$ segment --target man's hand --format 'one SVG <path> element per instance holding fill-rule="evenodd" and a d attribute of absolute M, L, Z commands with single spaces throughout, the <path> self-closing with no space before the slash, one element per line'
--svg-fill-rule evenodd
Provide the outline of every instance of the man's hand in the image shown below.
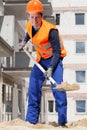
<path fill-rule="evenodd" d="M 27 43 L 23 42 L 21 43 L 20 43 L 19 47 L 19 51 L 22 51 L 24 46 L 25 46 L 25 44 Z"/>
<path fill-rule="evenodd" d="M 45 71 L 46 78 L 48 78 L 52 76 L 52 68 L 50 66 L 46 72 Z"/>

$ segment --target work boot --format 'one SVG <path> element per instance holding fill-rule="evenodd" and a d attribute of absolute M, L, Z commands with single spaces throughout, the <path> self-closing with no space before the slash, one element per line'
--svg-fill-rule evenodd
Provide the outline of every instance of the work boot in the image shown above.
<path fill-rule="evenodd" d="M 61 125 L 59 125 L 57 126 L 63 128 L 67 128 L 69 127 L 65 124 Z"/>

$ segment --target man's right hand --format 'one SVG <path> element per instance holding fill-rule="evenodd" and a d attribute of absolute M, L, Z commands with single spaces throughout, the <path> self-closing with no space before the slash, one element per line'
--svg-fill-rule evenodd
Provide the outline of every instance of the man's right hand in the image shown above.
<path fill-rule="evenodd" d="M 24 46 L 25 46 L 26 43 L 23 41 L 24 42 L 20 43 L 19 47 L 19 51 L 22 51 Z"/>

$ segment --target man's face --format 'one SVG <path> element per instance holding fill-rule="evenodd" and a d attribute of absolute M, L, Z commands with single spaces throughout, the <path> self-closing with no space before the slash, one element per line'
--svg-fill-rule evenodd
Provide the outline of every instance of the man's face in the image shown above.
<path fill-rule="evenodd" d="M 35 12 L 37 13 L 29 13 L 29 19 L 33 26 L 37 28 L 39 28 L 41 25 L 43 16 L 39 13 Z"/>

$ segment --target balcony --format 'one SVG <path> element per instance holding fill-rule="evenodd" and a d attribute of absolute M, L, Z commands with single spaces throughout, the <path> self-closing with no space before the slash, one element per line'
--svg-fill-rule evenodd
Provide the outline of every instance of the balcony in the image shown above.
<path fill-rule="evenodd" d="M 28 1 L 29 0 L 5 0 L 3 1 L 4 5 L 3 3 L 4 7 L 4 14 L 7 15 L 15 15 L 16 19 L 19 20 L 26 20 L 27 18 L 25 10 L 26 12 L 26 5 Z M 43 0 L 41 0 L 43 4 L 44 10 L 44 16 L 51 16 L 52 14 L 52 8 L 51 3 Z"/>

